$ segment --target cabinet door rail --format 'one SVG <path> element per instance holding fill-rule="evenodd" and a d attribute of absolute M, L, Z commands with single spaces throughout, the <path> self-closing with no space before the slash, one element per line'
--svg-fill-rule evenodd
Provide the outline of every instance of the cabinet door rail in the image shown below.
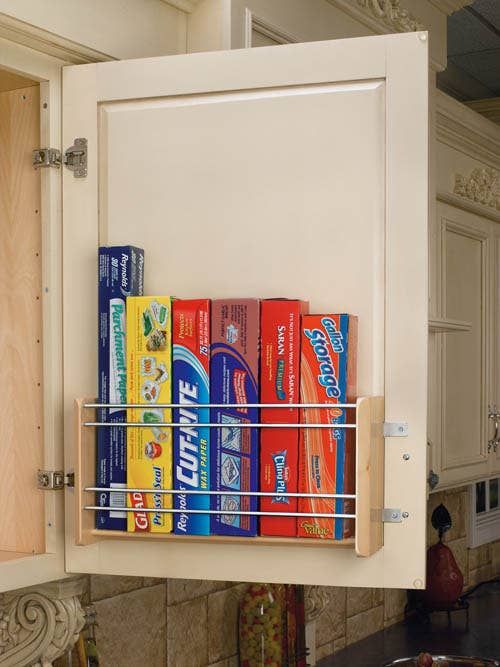
<path fill-rule="evenodd" d="M 340 499 L 355 500 L 354 513 L 258 511 L 163 508 L 137 508 L 112 505 L 96 506 L 88 502 L 88 493 L 138 493 L 173 496 L 179 495 L 275 497 L 277 492 L 161 489 L 141 488 L 112 488 L 96 486 L 96 436 L 98 428 L 131 428 L 152 427 L 149 423 L 137 422 L 113 423 L 106 421 L 106 409 L 148 409 L 148 404 L 121 404 L 99 403 L 92 399 L 78 399 L 75 403 L 75 477 L 74 496 L 76 520 L 76 544 L 83 546 L 106 539 L 121 540 L 201 542 L 207 544 L 229 544 L 302 547 L 354 548 L 358 556 L 371 556 L 383 546 L 384 450 L 384 401 L 382 397 L 361 397 L 355 403 L 333 404 L 284 404 L 260 403 L 230 404 L 154 404 L 155 408 L 171 409 L 246 408 L 344 409 L 353 411 L 351 419 L 348 415 L 343 423 L 307 423 L 302 412 L 300 423 L 273 423 L 251 422 L 230 425 L 242 428 L 269 428 L 354 429 L 356 436 L 356 461 L 355 492 L 347 494 L 286 492 L 283 496 L 293 498 Z M 355 538 L 343 540 L 267 536 L 249 537 L 181 535 L 170 533 L 155 533 L 102 530 L 95 527 L 95 515 L 97 511 L 143 512 L 171 514 L 238 515 L 299 517 L 333 519 L 354 519 Z M 185 427 L 185 422 L 157 422 L 156 427 L 174 428 Z M 206 428 L 223 428 L 224 424 L 199 422 Z"/>

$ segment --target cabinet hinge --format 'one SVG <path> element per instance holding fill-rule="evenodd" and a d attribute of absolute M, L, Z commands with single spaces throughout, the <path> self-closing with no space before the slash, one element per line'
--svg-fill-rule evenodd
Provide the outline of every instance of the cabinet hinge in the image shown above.
<path fill-rule="evenodd" d="M 43 490 L 62 490 L 65 486 L 74 487 L 74 473 L 65 474 L 63 471 L 43 470 L 38 470 L 37 475 L 37 488 Z"/>
<path fill-rule="evenodd" d="M 75 178 L 83 178 L 87 176 L 87 138 L 76 138 L 74 144 L 66 150 L 63 157 L 60 150 L 53 148 L 40 148 L 33 151 L 33 158 L 32 162 L 35 169 L 49 167 L 59 168 L 63 163 L 68 169 L 72 171 Z"/>

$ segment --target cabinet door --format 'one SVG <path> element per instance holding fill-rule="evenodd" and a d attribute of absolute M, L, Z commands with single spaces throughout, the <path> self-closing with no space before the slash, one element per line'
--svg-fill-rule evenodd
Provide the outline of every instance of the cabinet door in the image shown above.
<path fill-rule="evenodd" d="M 438 334 L 441 342 L 441 409 L 440 486 L 454 484 L 486 475 L 488 471 L 488 405 L 491 401 L 492 377 L 492 350 L 493 302 L 492 297 L 493 253 L 494 249 L 491 231 L 491 223 L 475 215 L 443 203 L 438 203 L 438 219 L 441 232 L 441 301 L 445 319 L 457 320 L 469 326 L 469 330 Z"/>
<path fill-rule="evenodd" d="M 146 291 L 187 297 L 288 296 L 310 299 L 312 312 L 351 312 L 359 315 L 359 395 L 385 395 L 385 419 L 391 422 L 409 421 L 408 438 L 387 438 L 385 504 L 408 513 L 404 522 L 385 526 L 384 548 L 371 558 L 358 559 L 352 549 L 313 548 L 296 545 L 261 545 L 256 539 L 236 544 L 107 538 L 86 546 L 75 546 L 74 496 L 68 489 L 66 501 L 66 561 L 69 571 L 209 579 L 300 582 L 312 584 L 417 587 L 425 580 L 427 285 L 427 199 L 428 177 L 427 34 L 409 34 L 69 67 L 64 71 L 64 145 L 72 144 L 76 137 L 88 138 L 88 175 L 80 180 L 64 171 L 64 342 L 65 440 L 67 468 L 74 467 L 73 405 L 75 398 L 96 395 L 97 247 L 101 244 L 133 243 L 145 248 Z"/>

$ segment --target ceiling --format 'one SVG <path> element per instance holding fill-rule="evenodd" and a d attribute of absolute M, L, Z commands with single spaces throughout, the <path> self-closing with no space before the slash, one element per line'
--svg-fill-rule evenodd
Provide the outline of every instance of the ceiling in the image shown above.
<path fill-rule="evenodd" d="M 438 86 L 443 91 L 462 101 L 468 101 L 496 97 L 500 97 L 500 0 L 476 0 L 470 5 L 448 17 L 448 66 L 446 70 L 438 74 Z"/>

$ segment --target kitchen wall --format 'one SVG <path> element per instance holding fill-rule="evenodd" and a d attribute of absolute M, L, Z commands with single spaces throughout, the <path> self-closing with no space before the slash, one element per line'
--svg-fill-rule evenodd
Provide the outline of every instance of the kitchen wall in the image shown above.
<path fill-rule="evenodd" d="M 150 667 L 237 667 L 238 635 L 238 601 L 246 585 L 226 582 L 101 576 L 86 577 L 86 591 L 83 602 L 94 606 L 97 616 L 96 634 L 103 667 L 136 667 L 141 664 Z M 326 608 L 316 622 L 316 656 L 318 660 L 401 620 L 406 602 L 406 591 L 391 589 L 365 589 L 324 587 L 322 592 L 327 600 Z M 445 538 L 465 576 L 466 588 L 500 573 L 500 541 L 474 549 L 467 549 L 469 494 L 467 486 L 431 495 L 428 505 L 429 523 L 428 544 L 437 542 L 437 535 L 430 525 L 430 517 L 435 507 L 443 502 L 451 513 L 453 526 Z"/>

